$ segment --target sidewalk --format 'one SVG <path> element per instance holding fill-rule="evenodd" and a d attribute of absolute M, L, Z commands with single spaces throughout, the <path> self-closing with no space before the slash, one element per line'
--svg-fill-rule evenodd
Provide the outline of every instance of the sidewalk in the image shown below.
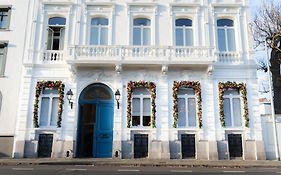
<path fill-rule="evenodd" d="M 281 161 L 267 160 L 250 161 L 236 160 L 220 160 L 214 161 L 202 160 L 174 159 L 172 160 L 146 159 L 95 159 L 91 158 L 87 159 L 71 158 L 50 158 L 38 159 L 40 158 L 33 159 L 29 159 L 0 159 L 0 166 L 11 165 L 9 166 L 32 165 L 82 165 L 105 166 L 158 166 L 181 167 L 212 167 L 216 168 L 217 167 L 221 168 L 225 167 L 231 168 L 229 167 L 236 168 L 234 167 L 241 168 L 259 167 L 276 168 L 281 168 Z"/>

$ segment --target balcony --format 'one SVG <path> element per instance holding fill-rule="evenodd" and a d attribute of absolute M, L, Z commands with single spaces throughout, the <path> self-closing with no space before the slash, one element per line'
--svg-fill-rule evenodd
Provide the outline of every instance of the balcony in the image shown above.
<path fill-rule="evenodd" d="M 214 52 L 215 49 L 204 47 L 186 47 L 158 46 L 160 47 L 152 46 L 73 46 L 75 47 L 70 47 L 66 50 L 43 50 L 37 51 L 33 50 L 29 50 L 28 59 L 24 61 L 26 65 L 36 64 L 39 65 L 57 65 L 61 64 L 64 65 L 65 63 L 76 66 L 93 66 L 103 65 L 101 66 L 110 65 L 108 66 L 117 65 L 149 65 L 190 66 L 208 66 L 214 63 L 217 63 L 221 65 L 225 65 L 244 64 L 242 54 L 239 52 Z"/>
<path fill-rule="evenodd" d="M 28 50 L 28 54 L 26 59 L 24 60 L 24 64 L 26 65 L 30 65 L 34 64 L 39 65 L 46 65 L 50 64 L 54 65 L 59 64 L 65 64 L 65 58 L 67 58 L 66 51 L 64 50 Z"/>
<path fill-rule="evenodd" d="M 180 65 L 184 64 L 191 65 L 207 65 L 213 63 L 214 59 L 211 48 L 203 47 L 182 47 L 158 46 L 160 47 L 154 46 L 75 46 L 69 48 L 67 63 L 80 65 L 87 64 L 126 64 L 148 64 L 156 65 L 160 64 L 175 65 Z"/>
<path fill-rule="evenodd" d="M 226 64 L 238 64 L 242 63 L 241 54 L 238 52 L 219 52 L 215 54 L 218 59 L 217 59 L 219 63 Z"/>

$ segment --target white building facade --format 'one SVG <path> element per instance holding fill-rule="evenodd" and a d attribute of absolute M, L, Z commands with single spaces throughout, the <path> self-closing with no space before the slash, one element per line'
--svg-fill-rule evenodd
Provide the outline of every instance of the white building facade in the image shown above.
<path fill-rule="evenodd" d="M 21 81 L 22 61 L 24 50 L 25 32 L 27 17 L 28 5 L 28 1 L 25 2 L 16 0 L 1 0 L 0 3 L 0 157 L 12 157 L 15 138 L 16 122 L 18 112 L 20 88 Z M 20 32 L 23 35 L 19 35 Z"/>
<path fill-rule="evenodd" d="M 258 97 L 258 90 L 255 64 L 252 57 L 251 38 L 248 26 L 248 0 L 181 0 L 175 1 L 169 0 L 117 1 L 95 0 L 38 0 L 30 1 L 25 40 L 26 46 L 23 61 L 23 70 L 15 140 L 13 152 L 15 157 L 103 157 L 136 158 L 181 159 L 185 158 L 215 160 L 220 159 L 235 159 L 252 160 L 265 159 L 264 147 Z"/>

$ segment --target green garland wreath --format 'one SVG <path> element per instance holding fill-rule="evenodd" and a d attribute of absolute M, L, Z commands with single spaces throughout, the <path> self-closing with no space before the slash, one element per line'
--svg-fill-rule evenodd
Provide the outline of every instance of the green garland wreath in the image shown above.
<path fill-rule="evenodd" d="M 133 88 L 137 88 L 142 87 L 147 88 L 150 90 L 151 100 L 152 111 L 151 122 L 152 128 L 156 128 L 155 120 L 156 118 L 156 105 L 155 101 L 156 97 L 156 85 L 152 82 L 140 81 L 136 82 L 130 81 L 127 86 L 127 93 L 128 91 L 127 98 L 127 128 L 130 128 L 131 126 L 131 120 L 132 116 L 131 112 L 132 100 L 132 96 Z"/>
<path fill-rule="evenodd" d="M 174 120 L 173 127 L 176 128 L 177 128 L 178 120 L 178 97 L 177 99 L 178 92 L 181 87 L 192 88 L 194 89 L 196 97 L 197 97 L 197 114 L 199 126 L 199 128 L 202 128 L 202 105 L 201 88 L 200 84 L 197 80 L 197 82 L 191 81 L 183 81 L 177 82 L 179 81 L 174 81 L 173 86 L 173 116 Z"/>
<path fill-rule="evenodd" d="M 61 82 L 63 81 L 39 81 L 41 82 L 37 82 L 35 95 L 35 99 L 33 115 L 33 124 L 35 128 L 37 128 L 39 127 L 38 116 L 39 102 L 39 98 L 43 89 L 47 87 L 48 88 L 58 88 L 59 97 L 58 108 L 57 125 L 57 127 L 61 127 L 62 116 L 64 100 L 63 101 L 64 95 L 64 89 L 65 85 Z"/>
<path fill-rule="evenodd" d="M 227 81 L 228 82 L 224 82 L 226 83 L 219 82 L 218 89 L 219 87 L 219 103 L 220 119 L 222 127 L 225 127 L 225 119 L 223 105 L 223 98 L 225 90 L 229 89 L 238 89 L 242 96 L 243 102 L 243 108 L 244 112 L 243 116 L 245 121 L 245 127 L 249 127 L 249 117 L 248 108 L 247 97 L 246 84 L 242 83 L 239 83 Z"/>

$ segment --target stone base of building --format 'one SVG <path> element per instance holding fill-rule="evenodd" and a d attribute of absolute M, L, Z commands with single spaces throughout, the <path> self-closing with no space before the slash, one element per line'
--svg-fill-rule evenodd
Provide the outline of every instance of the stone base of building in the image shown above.
<path fill-rule="evenodd" d="M 216 142 L 214 141 L 203 140 L 199 140 L 196 144 L 196 155 L 194 158 L 194 159 L 201 160 L 216 160 L 218 159 L 218 155 L 217 151 Z M 173 159 L 182 159 L 182 148 L 180 139 L 175 141 L 170 141 L 170 158 Z"/>
<path fill-rule="evenodd" d="M 65 158 L 69 157 L 70 158 L 74 157 L 73 152 L 74 152 L 73 150 L 75 143 L 74 141 L 70 141 L 58 140 L 59 141 L 54 141 L 53 143 L 51 155 L 52 158 Z M 38 157 L 38 141 L 36 140 L 27 140 L 25 141 L 24 150 L 24 157 L 27 158 L 34 158 Z"/>
<path fill-rule="evenodd" d="M 14 137 L 12 136 L 0 136 L 0 158 L 3 157 L 12 157 L 13 147 Z"/>
<path fill-rule="evenodd" d="M 220 160 L 240 159 L 243 160 L 265 160 L 265 156 L 264 145 L 263 141 L 249 140 L 245 140 L 244 139 L 242 149 L 243 147 L 243 155 L 240 157 L 233 157 L 235 158 L 230 157 L 228 141 L 227 140 L 223 140 L 221 141 L 217 141 L 219 157 Z"/>
<path fill-rule="evenodd" d="M 148 145 L 149 149 L 148 150 L 148 154 L 147 158 L 154 159 L 170 159 L 169 146 L 169 142 L 162 141 L 156 140 L 152 140 L 154 141 L 149 141 Z M 134 141 L 130 140 L 128 141 L 122 141 L 122 158 L 125 159 L 133 159 L 134 157 Z"/>

